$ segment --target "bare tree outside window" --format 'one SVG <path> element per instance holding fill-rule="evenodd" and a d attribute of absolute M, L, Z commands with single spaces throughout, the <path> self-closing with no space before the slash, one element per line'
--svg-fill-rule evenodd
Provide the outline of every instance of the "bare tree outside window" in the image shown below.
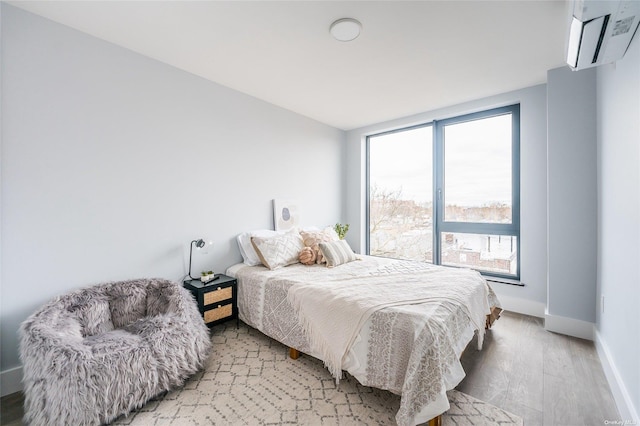
<path fill-rule="evenodd" d="M 370 189 L 370 255 L 433 262 L 432 243 L 432 203 L 419 204 L 412 200 L 402 200 L 402 190 L 384 190 L 374 184 Z"/>

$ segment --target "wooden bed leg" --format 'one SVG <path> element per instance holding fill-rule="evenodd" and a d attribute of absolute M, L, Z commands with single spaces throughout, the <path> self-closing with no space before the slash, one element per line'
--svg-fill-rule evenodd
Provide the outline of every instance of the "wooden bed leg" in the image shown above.
<path fill-rule="evenodd" d="M 438 416 L 433 418 L 427 422 L 427 426 L 441 426 L 442 424 L 442 416 L 440 415 Z"/>
<path fill-rule="evenodd" d="M 487 317 L 485 329 L 490 329 L 493 324 L 496 320 L 500 318 L 500 314 L 502 311 L 502 309 L 497 307 L 493 307 L 491 310 L 491 314 L 487 315 Z"/>
<path fill-rule="evenodd" d="M 289 356 L 290 358 L 295 360 L 298 359 L 300 354 L 299 351 L 293 348 L 289 348 Z"/>

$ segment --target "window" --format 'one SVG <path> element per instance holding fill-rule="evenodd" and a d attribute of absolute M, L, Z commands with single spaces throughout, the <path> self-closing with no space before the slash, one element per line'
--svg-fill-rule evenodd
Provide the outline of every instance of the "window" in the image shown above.
<path fill-rule="evenodd" d="M 369 206 L 368 210 L 369 234 L 368 254 L 379 256 L 433 262 L 433 162 L 432 127 L 428 125 L 380 135 L 368 138 L 369 178 Z"/>
<path fill-rule="evenodd" d="M 372 255 L 425 261 L 437 264 L 474 268 L 488 275 L 519 279 L 519 105 L 513 105 L 370 136 L 367 140 L 368 170 L 368 206 L 367 213 L 368 229 L 367 252 Z"/>

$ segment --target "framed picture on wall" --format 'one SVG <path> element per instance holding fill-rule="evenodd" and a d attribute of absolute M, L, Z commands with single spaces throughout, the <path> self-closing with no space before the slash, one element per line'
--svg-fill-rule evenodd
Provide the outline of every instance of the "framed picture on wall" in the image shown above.
<path fill-rule="evenodd" d="M 274 229 L 277 231 L 285 231 L 298 226 L 299 222 L 299 216 L 297 204 L 296 200 L 286 199 L 273 199 L 274 219 Z"/>

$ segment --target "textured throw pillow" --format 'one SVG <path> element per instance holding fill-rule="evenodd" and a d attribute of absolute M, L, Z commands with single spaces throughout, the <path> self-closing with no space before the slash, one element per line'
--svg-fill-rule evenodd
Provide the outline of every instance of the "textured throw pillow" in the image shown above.
<path fill-rule="evenodd" d="M 329 242 L 338 240 L 338 236 L 332 228 L 328 227 L 321 231 L 301 231 L 300 234 L 303 240 L 305 247 L 309 247 L 313 250 L 316 256 L 316 264 L 326 263 L 322 253 L 319 248 L 319 242 Z"/>
<path fill-rule="evenodd" d="M 271 270 L 296 263 L 298 263 L 298 256 L 300 252 L 304 247 L 302 239 L 296 229 L 285 234 L 272 237 L 252 237 L 251 241 L 262 263 Z"/>
<path fill-rule="evenodd" d="M 336 241 L 319 243 L 320 250 L 326 260 L 328 267 L 333 267 L 357 260 L 357 257 L 345 240 L 340 240 Z"/>
<path fill-rule="evenodd" d="M 245 232 L 237 236 L 237 240 L 240 252 L 243 258 L 244 263 L 250 266 L 260 265 L 261 261 L 254 248 L 251 241 L 251 237 L 271 237 L 284 234 L 285 232 L 269 230 L 255 230 L 257 231 Z"/>

